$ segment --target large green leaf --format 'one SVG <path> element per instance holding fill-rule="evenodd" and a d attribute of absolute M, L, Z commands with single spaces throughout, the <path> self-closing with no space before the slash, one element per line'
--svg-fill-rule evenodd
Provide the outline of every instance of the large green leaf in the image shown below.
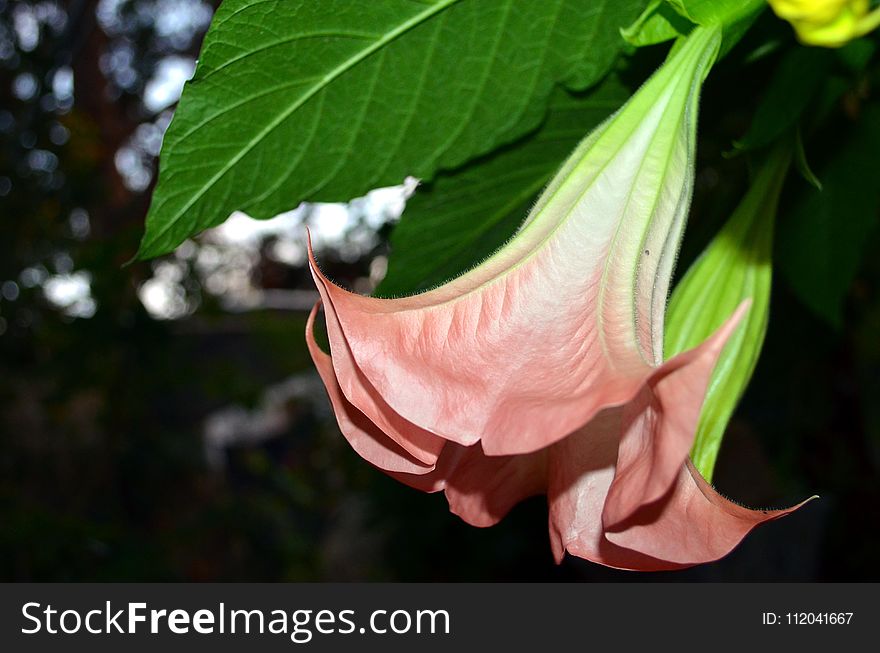
<path fill-rule="evenodd" d="M 374 187 L 402 182 L 406 174 L 428 179 L 439 169 L 455 167 L 535 128 L 545 114 L 547 98 L 556 82 L 577 89 L 587 88 L 607 72 L 623 43 L 618 30 L 636 17 L 647 0 L 374 0 L 366 3 L 337 0 L 226 0 L 219 9 L 206 38 L 194 79 L 187 85 L 162 147 L 160 173 L 139 255 L 144 258 L 166 252 L 194 233 L 221 222 L 236 208 L 263 219 L 306 200 L 337 201 L 359 196 Z"/>
<path fill-rule="evenodd" d="M 776 149 L 760 170 L 745 196 L 723 228 L 689 269 L 673 291 L 667 312 L 665 332 L 665 356 L 669 357 L 697 346 L 714 332 L 745 299 L 751 299 L 750 309 L 725 346 L 713 372 L 704 402 L 691 455 L 695 465 L 707 480 L 711 480 L 717 455 L 729 420 L 752 375 L 762 348 L 768 321 L 772 275 L 771 261 L 774 226 L 779 197 L 791 157 L 791 150 L 781 146 Z"/>
<path fill-rule="evenodd" d="M 426 188 L 420 188 L 409 202 L 400 222 L 392 234 L 388 273 L 376 293 L 391 296 L 423 291 L 465 271 L 490 254 L 508 239 L 523 220 L 532 202 L 566 157 L 582 138 L 628 98 L 630 92 L 613 74 L 590 92 L 577 94 L 558 89 L 552 94 L 548 118 L 537 132 L 457 171 L 442 174 Z"/>
<path fill-rule="evenodd" d="M 781 227 L 779 257 L 782 270 L 793 289 L 802 301 L 820 316 L 835 326 L 842 324 L 844 300 L 857 273 L 869 237 L 880 221 L 880 167 L 875 163 L 880 147 L 880 104 L 866 106 L 858 123 L 849 133 L 840 133 L 842 145 L 819 171 L 818 176 L 822 183 L 822 191 L 808 186 L 791 209 Z"/>

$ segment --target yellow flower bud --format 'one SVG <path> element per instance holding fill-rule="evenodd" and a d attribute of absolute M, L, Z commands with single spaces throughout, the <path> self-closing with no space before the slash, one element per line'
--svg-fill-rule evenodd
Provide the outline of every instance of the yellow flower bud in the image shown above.
<path fill-rule="evenodd" d="M 828 47 L 839 47 L 854 39 L 866 34 L 880 25 L 880 6 L 872 10 L 870 0 L 767 0 L 777 15 L 791 23 L 800 41 L 805 44 Z"/>

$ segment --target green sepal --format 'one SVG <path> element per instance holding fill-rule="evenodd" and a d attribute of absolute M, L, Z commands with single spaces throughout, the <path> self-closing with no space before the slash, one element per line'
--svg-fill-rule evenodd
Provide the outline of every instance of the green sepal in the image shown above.
<path fill-rule="evenodd" d="M 744 300 L 751 299 L 751 307 L 727 343 L 716 365 L 708 388 L 691 454 L 695 466 L 707 480 L 711 480 L 718 453 L 727 425 L 752 375 L 760 355 L 768 322 L 772 274 L 772 257 L 774 226 L 779 198 L 792 156 L 791 146 L 787 143 L 773 151 L 758 172 L 750 188 L 725 225 L 686 273 L 673 291 L 667 311 L 664 354 L 668 358 L 698 345 L 712 334 Z"/>
<path fill-rule="evenodd" d="M 723 32 L 723 37 L 719 56 L 726 54 L 742 37 L 766 5 L 765 0 L 652 0 L 639 17 L 629 27 L 621 29 L 621 34 L 626 41 L 637 47 L 652 45 L 665 42 L 688 34 L 694 25 L 708 26 L 721 25 Z"/>
<path fill-rule="evenodd" d="M 693 23 L 676 12 L 666 0 L 652 0 L 639 17 L 629 27 L 621 29 L 621 34 L 626 41 L 637 47 L 653 45 L 665 42 L 686 34 L 693 28 Z"/>

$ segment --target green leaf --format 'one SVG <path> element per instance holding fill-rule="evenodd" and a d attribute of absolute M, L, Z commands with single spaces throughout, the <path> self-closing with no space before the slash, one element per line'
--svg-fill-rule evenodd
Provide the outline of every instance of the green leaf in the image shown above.
<path fill-rule="evenodd" d="M 667 0 L 680 14 L 695 23 L 701 25 L 709 25 L 714 23 L 728 25 L 735 23 L 761 10 L 766 4 L 765 0 Z"/>
<path fill-rule="evenodd" d="M 640 47 L 662 43 L 686 34 L 692 29 L 693 24 L 674 10 L 672 6 L 665 0 L 653 0 L 635 22 L 628 27 L 621 30 L 621 34 L 630 44 Z"/>
<path fill-rule="evenodd" d="M 748 131 L 741 140 L 735 144 L 738 149 L 755 149 L 769 145 L 791 130 L 798 121 L 821 86 L 832 61 L 832 54 L 826 49 L 797 46 L 785 53 L 775 71 L 766 89 L 762 100 L 757 109 Z"/>
<path fill-rule="evenodd" d="M 820 170 L 823 190 L 806 187 L 781 225 L 780 235 L 783 246 L 779 252 L 781 268 L 789 283 L 802 302 L 832 325 L 838 327 L 842 324 L 844 300 L 858 271 L 866 243 L 880 220 L 880 167 L 876 163 L 880 145 L 880 106 L 873 104 L 864 107 L 860 120 L 850 132 L 836 135 L 843 143 Z"/>
<path fill-rule="evenodd" d="M 388 273 L 376 292 L 383 296 L 397 296 L 426 290 L 469 269 L 501 246 L 517 229 L 535 198 L 581 139 L 629 97 L 630 91 L 613 74 L 590 92 L 575 95 L 558 87 L 551 98 L 548 117 L 538 131 L 526 138 L 456 171 L 441 174 L 426 188 L 419 188 L 409 202 L 400 222 L 392 233 Z"/>
<path fill-rule="evenodd" d="M 822 190 L 821 180 L 817 177 L 809 163 L 805 150 L 801 130 L 797 128 L 795 139 L 794 161 L 795 167 L 804 180 L 820 191 Z"/>
<path fill-rule="evenodd" d="M 726 427 L 752 375 L 760 354 L 767 328 L 772 276 L 771 262 L 774 226 L 779 198 L 791 157 L 788 147 L 776 149 L 761 168 L 748 191 L 725 225 L 683 277 L 672 294 L 667 312 L 665 336 L 665 356 L 670 357 L 696 346 L 712 334 L 745 299 L 751 298 L 751 307 L 728 341 L 713 372 L 704 402 L 691 456 L 696 467 L 706 479 L 711 481 L 715 463 Z"/>
<path fill-rule="evenodd" d="M 667 0 L 678 13 L 692 22 L 699 25 L 706 25 L 719 24 L 723 26 L 723 39 L 719 58 L 731 50 L 747 31 L 757 17 L 766 8 L 766 0 Z"/>
<path fill-rule="evenodd" d="M 578 90 L 592 85 L 607 72 L 623 44 L 618 29 L 635 19 L 647 0 L 545 0 L 379 0 L 356 3 L 340 0 L 226 0 L 219 8 L 206 38 L 194 79 L 187 84 L 162 148 L 159 183 L 154 193 L 139 257 L 150 257 L 169 251 L 189 236 L 224 221 L 233 210 L 241 209 L 258 218 L 269 217 L 305 201 L 345 201 L 378 186 L 400 183 L 407 174 L 429 180 L 438 169 L 458 166 L 534 129 L 545 115 L 547 98 L 557 82 Z"/>
<path fill-rule="evenodd" d="M 652 0 L 636 21 L 621 31 L 622 36 L 631 44 L 640 47 L 664 42 L 688 34 L 694 25 L 721 25 L 723 29 L 723 37 L 720 56 L 726 54 L 742 37 L 765 6 L 765 0 Z"/>

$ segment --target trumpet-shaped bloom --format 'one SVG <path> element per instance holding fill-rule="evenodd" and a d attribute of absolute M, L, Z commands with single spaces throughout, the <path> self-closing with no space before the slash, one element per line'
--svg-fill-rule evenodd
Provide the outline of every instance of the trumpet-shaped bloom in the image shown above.
<path fill-rule="evenodd" d="M 663 321 L 669 284 L 691 196 L 699 88 L 717 53 L 720 35 L 716 28 L 697 28 L 621 110 L 582 141 L 540 198 L 515 236 L 499 251 L 470 272 L 426 293 L 398 299 L 365 298 L 340 288 L 325 277 L 311 255 L 311 269 L 324 306 L 331 356 L 322 351 L 314 340 L 315 307 L 306 328 L 310 352 L 326 386 L 342 432 L 362 458 L 422 491 L 445 490 L 452 511 L 476 526 L 494 525 L 516 502 L 536 494 L 548 495 L 551 541 L 558 559 L 566 551 L 607 565 L 636 569 L 673 568 L 715 559 L 729 551 L 756 524 L 784 513 L 746 510 L 720 497 L 687 462 L 708 381 L 721 349 L 746 307 L 741 307 L 714 335 L 695 348 L 663 362 Z"/>

